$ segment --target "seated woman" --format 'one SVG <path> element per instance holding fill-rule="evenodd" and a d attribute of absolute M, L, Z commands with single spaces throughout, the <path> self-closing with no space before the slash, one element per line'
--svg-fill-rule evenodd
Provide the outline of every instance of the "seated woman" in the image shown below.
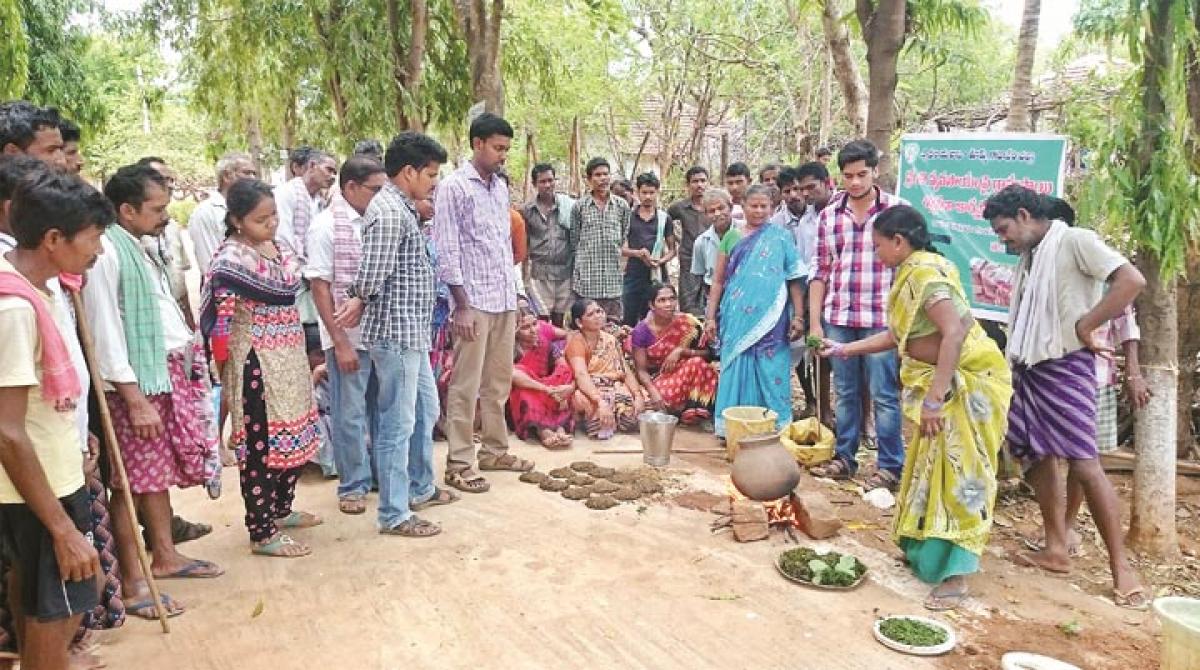
<path fill-rule="evenodd" d="M 554 344 L 566 337 L 567 332 L 539 319 L 529 311 L 521 310 L 516 335 L 517 348 L 508 405 L 510 417 L 516 434 L 523 439 L 538 438 L 547 449 L 570 448 L 574 427 L 574 410 L 571 397 L 575 391 L 574 375 L 568 362 L 556 350 Z"/>
<path fill-rule="evenodd" d="M 631 332 L 628 343 L 633 355 L 637 376 L 646 389 L 649 407 L 680 415 L 683 423 L 696 423 L 711 417 L 711 409 L 716 391 L 718 375 L 715 365 L 709 361 L 710 350 L 696 346 L 702 338 L 702 326 L 695 316 L 679 310 L 675 286 L 668 284 L 654 283 L 650 290 L 649 313 Z"/>
<path fill-rule="evenodd" d="M 642 390 L 636 376 L 629 370 L 616 337 L 605 331 L 606 311 L 594 300 L 580 299 L 571 308 L 571 326 L 577 330 L 568 339 L 565 355 L 574 373 L 577 389 L 574 395 L 575 410 L 585 417 L 588 436 L 599 439 L 610 439 L 616 431 L 631 432 L 637 429 L 637 417 L 643 410 Z"/>
<path fill-rule="evenodd" d="M 898 348 L 901 358 L 902 411 L 906 426 L 907 449 L 892 534 L 919 580 L 934 585 L 924 605 L 931 610 L 955 609 L 968 595 L 965 576 L 976 572 L 992 526 L 998 452 L 1006 431 L 1008 409 L 1012 394 L 1010 369 L 1003 355 L 973 317 L 955 266 L 933 250 L 925 219 L 910 206 L 894 206 L 883 213 L 874 221 L 873 236 L 877 255 L 895 274 L 888 301 L 888 331 L 844 345 L 826 339 L 820 355 L 846 358 Z"/>

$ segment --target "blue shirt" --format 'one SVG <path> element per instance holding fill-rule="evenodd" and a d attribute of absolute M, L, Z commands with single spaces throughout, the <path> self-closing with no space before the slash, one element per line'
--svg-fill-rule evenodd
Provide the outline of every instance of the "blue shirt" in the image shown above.
<path fill-rule="evenodd" d="M 718 235 L 713 227 L 709 226 L 706 230 L 697 237 L 694 244 L 690 272 L 695 275 L 702 275 L 705 284 L 711 287 L 717 259 L 720 240 Z"/>

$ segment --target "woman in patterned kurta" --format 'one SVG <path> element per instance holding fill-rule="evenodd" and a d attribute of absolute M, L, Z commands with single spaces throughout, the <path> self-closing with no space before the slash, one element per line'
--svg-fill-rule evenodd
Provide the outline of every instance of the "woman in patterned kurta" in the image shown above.
<path fill-rule="evenodd" d="M 297 260 L 285 244 L 274 239 L 277 222 L 270 186 L 256 180 L 243 179 L 233 184 L 227 196 L 227 239 L 214 257 L 204 289 L 201 325 L 219 365 L 233 429 L 232 439 L 241 468 L 241 487 L 246 509 L 246 521 L 255 554 L 286 557 L 304 556 L 312 551 L 279 530 L 314 526 L 322 522 L 319 517 L 291 509 L 301 469 L 319 445 L 317 408 L 313 398 L 304 334 L 295 300 L 300 286 Z"/>
<path fill-rule="evenodd" d="M 894 206 L 879 216 L 873 226 L 878 257 L 896 271 L 888 303 L 888 331 L 842 346 L 827 340 L 821 355 L 847 356 L 867 354 L 898 347 L 901 358 L 902 411 L 905 420 L 907 451 L 897 502 L 893 537 L 904 552 L 909 565 L 919 579 L 935 585 L 924 605 L 931 610 L 955 609 L 968 595 L 964 576 L 978 571 L 979 559 L 990 532 L 995 495 L 997 454 L 1006 431 L 1008 408 L 1012 394 L 1010 370 L 1002 353 L 972 317 L 955 266 L 932 250 L 924 218 L 909 206 Z"/>

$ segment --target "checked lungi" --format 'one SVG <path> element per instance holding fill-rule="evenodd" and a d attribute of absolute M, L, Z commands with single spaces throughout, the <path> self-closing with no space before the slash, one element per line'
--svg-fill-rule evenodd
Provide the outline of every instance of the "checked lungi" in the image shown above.
<path fill-rule="evenodd" d="M 1093 352 L 1085 349 L 1073 352 L 1061 358 L 1044 361 L 1033 366 L 1015 365 L 1013 372 L 1014 392 L 1010 409 L 1007 439 L 1011 453 L 1022 461 L 1034 461 L 1047 457 L 1081 460 L 1097 458 L 1097 385 Z"/>

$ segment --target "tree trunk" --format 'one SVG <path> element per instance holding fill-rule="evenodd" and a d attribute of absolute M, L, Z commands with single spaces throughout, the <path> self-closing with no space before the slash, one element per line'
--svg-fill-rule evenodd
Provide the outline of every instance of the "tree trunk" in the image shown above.
<path fill-rule="evenodd" d="M 863 137 L 866 132 L 868 112 L 868 91 L 864 83 L 850 47 L 849 33 L 840 15 L 839 0 L 824 0 L 822 19 L 833 74 L 839 84 L 845 103 L 847 120 L 855 137 Z"/>
<path fill-rule="evenodd" d="M 874 144 L 880 152 L 879 181 L 882 188 L 889 189 L 894 186 L 895 168 L 891 154 L 891 140 L 896 127 L 895 94 L 898 81 L 897 70 L 899 56 L 905 40 L 905 28 L 906 6 L 905 0 L 856 0 L 857 12 L 867 49 L 869 95 L 866 138 Z"/>
<path fill-rule="evenodd" d="M 1134 469 L 1132 513 L 1127 541 L 1131 548 L 1159 559 L 1169 559 L 1179 553 L 1175 519 L 1176 481 L 1176 395 L 1178 379 L 1177 318 L 1177 302 L 1173 282 L 1165 283 L 1158 270 L 1158 262 L 1152 251 L 1143 248 L 1139 253 L 1139 264 L 1148 284 L 1140 299 L 1138 312 L 1143 332 L 1139 352 L 1146 383 L 1156 393 L 1145 409 L 1136 412 L 1134 443 L 1137 453 Z"/>
<path fill-rule="evenodd" d="M 1177 299 L 1174 280 L 1161 276 L 1157 255 L 1151 249 L 1140 249 L 1137 257 L 1148 284 L 1139 301 L 1139 315 L 1143 323 L 1140 356 L 1147 385 L 1156 392 L 1147 407 L 1136 414 L 1135 443 L 1138 453 L 1135 466 L 1132 512 L 1128 541 L 1131 548 L 1161 559 L 1169 559 L 1179 552 L 1175 525 L 1176 439 L 1178 354 Z M 1134 198 L 1141 203 L 1153 196 L 1146 175 L 1151 169 L 1154 153 L 1166 141 L 1167 113 L 1162 84 L 1171 67 L 1174 31 L 1170 21 L 1170 6 L 1173 0 L 1151 0 L 1148 4 L 1147 30 L 1144 41 L 1140 87 L 1143 116 L 1135 163 L 1135 177 L 1140 186 Z"/>
<path fill-rule="evenodd" d="M 1197 388 L 1195 383 L 1197 358 L 1200 353 L 1200 325 L 1195 316 L 1200 313 L 1200 245 L 1194 245 L 1187 255 L 1186 274 L 1177 285 L 1178 308 L 1179 363 L 1180 367 L 1178 390 L 1177 433 L 1177 455 L 1181 458 L 1190 457 L 1196 445 L 1196 436 L 1193 426 L 1193 404 Z"/>
<path fill-rule="evenodd" d="M 248 146 L 256 171 L 264 180 L 268 179 L 268 174 L 263 163 L 263 141 L 261 127 L 257 113 L 252 113 L 248 120 L 246 129 Z"/>
<path fill-rule="evenodd" d="M 427 0 L 409 0 L 408 31 L 407 49 L 401 38 L 401 32 L 405 27 L 400 15 L 399 0 L 387 0 L 387 16 L 390 38 L 393 73 L 392 78 L 395 90 L 394 111 L 398 128 L 420 131 L 424 130 L 424 120 L 421 113 L 420 94 L 423 78 L 423 67 L 427 45 L 429 22 L 429 12 Z"/>
<path fill-rule="evenodd" d="M 1040 0 L 1025 0 L 1023 18 L 1019 35 L 1015 72 L 1010 95 L 1010 106 L 1007 127 L 1008 131 L 1021 132 L 1031 131 L 1030 106 L 1032 91 L 1031 78 L 1035 60 L 1040 14 Z"/>
<path fill-rule="evenodd" d="M 831 52 L 827 45 L 825 52 L 822 82 L 820 118 L 820 125 L 818 133 L 818 147 L 828 147 L 831 131 L 832 119 L 832 94 L 833 64 Z"/>
<path fill-rule="evenodd" d="M 483 102 L 486 111 L 502 115 L 504 108 L 504 90 L 500 67 L 500 31 L 504 8 L 504 0 L 491 0 L 491 12 L 487 6 L 487 0 L 454 0 L 454 12 L 466 43 L 470 63 L 473 103 Z"/>
<path fill-rule="evenodd" d="M 345 10 L 341 0 L 334 0 L 329 6 L 327 12 L 323 13 L 315 7 L 312 12 L 313 24 L 325 55 L 324 76 L 326 91 L 330 98 L 338 130 L 343 142 L 349 141 L 351 134 L 348 126 L 347 113 L 347 104 L 338 67 L 339 60 L 332 33 L 333 28 L 341 22 Z"/>

